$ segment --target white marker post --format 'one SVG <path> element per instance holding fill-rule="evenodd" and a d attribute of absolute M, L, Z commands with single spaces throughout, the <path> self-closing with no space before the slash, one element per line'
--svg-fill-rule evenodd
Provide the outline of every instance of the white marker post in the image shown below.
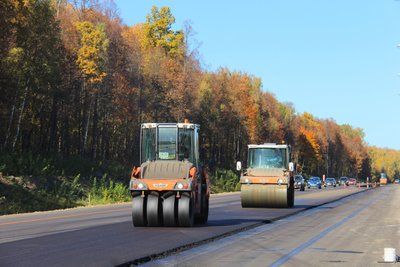
<path fill-rule="evenodd" d="M 393 262 L 397 262 L 396 249 L 394 248 L 384 248 L 384 262 L 393 263 Z"/>

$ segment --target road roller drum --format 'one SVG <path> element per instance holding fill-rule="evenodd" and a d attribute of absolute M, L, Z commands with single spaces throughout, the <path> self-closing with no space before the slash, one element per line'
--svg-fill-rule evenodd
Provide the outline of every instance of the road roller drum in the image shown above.
<path fill-rule="evenodd" d="M 248 185 L 244 183 L 241 187 L 241 201 L 242 207 L 250 207 L 273 208 L 285 208 L 293 206 L 292 194 L 286 185 L 276 185 L 252 184 Z"/>

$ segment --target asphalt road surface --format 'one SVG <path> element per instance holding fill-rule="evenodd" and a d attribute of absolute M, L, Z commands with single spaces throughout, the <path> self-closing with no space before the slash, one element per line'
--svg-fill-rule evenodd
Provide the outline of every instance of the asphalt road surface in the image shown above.
<path fill-rule="evenodd" d="M 126 263 L 152 255 L 156 255 L 195 243 L 217 243 L 220 241 L 208 242 L 217 237 L 222 236 L 258 225 L 270 226 L 276 223 L 269 223 L 306 210 L 314 211 L 318 209 L 312 207 L 366 190 L 353 187 L 343 188 L 313 189 L 302 192 L 296 191 L 295 207 L 290 209 L 269 209 L 241 208 L 239 193 L 219 195 L 212 195 L 210 202 L 210 213 L 208 225 L 197 225 L 193 228 L 143 227 L 136 228 L 132 226 L 131 217 L 131 204 L 123 204 L 74 209 L 58 211 L 33 213 L 0 217 L 0 266 L 113 266 Z M 286 236 L 278 236 L 275 247 L 283 249 L 286 242 L 287 246 L 293 242 Z M 356 195 L 375 195 L 369 192 L 382 192 L 388 194 L 393 192 L 389 189 L 370 190 Z M 275 252 L 274 260 L 278 260 L 280 253 Z M 300 232 L 292 232 L 290 236 L 298 236 Z M 196 260 L 201 265 L 205 265 L 202 261 Z M 316 222 L 321 227 L 326 226 L 318 223 L 319 218 Z M 310 262 L 310 258 L 301 262 Z M 203 262 L 207 263 L 208 255 Z M 242 248 L 248 244 L 241 244 Z M 207 244 L 198 247 L 207 247 Z M 296 246 L 294 242 L 290 247 Z M 359 251 L 357 248 L 351 251 Z"/>
<path fill-rule="evenodd" d="M 272 266 L 386 266 L 397 264 L 383 262 L 384 248 L 395 248 L 400 255 L 400 185 L 391 185 L 348 197 L 339 201 L 324 205 L 242 233 L 162 259 L 146 263 L 147 266 Z"/>

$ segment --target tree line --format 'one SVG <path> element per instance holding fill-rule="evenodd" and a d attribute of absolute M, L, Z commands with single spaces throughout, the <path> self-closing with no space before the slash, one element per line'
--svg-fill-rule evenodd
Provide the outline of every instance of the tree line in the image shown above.
<path fill-rule="evenodd" d="M 140 124 L 144 122 L 179 122 L 186 118 L 201 125 L 202 140 L 201 153 L 207 166 L 231 169 L 237 160 L 245 160 L 247 152 L 247 143 L 284 142 L 292 145 L 294 159 L 298 164 L 298 170 L 309 175 L 346 176 L 364 178 L 381 172 L 382 168 L 387 168 L 393 177 L 399 174 L 397 162 L 400 152 L 370 147 L 365 143 L 363 130 L 349 125 L 338 125 L 333 119 L 319 119 L 308 113 L 298 114 L 292 104 L 279 102 L 272 93 L 263 90 L 261 79 L 245 72 L 221 68 L 216 71 L 208 71 L 202 67 L 197 50 L 191 47 L 193 28 L 187 23 L 179 30 L 173 30 L 175 19 L 169 7 L 154 7 L 150 10 L 145 22 L 130 26 L 123 24 L 114 4 L 110 1 L 16 0 L 5 0 L 0 2 L 0 62 L 0 148 L 3 153 L 52 155 L 56 154 L 66 156 L 77 155 L 97 161 L 111 160 L 134 166 L 139 163 L 139 138 Z M 386 150 L 395 156 L 384 157 Z"/>

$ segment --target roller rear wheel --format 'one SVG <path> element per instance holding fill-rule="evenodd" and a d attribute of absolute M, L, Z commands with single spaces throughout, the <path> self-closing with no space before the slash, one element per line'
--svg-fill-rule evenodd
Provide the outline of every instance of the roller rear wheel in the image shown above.
<path fill-rule="evenodd" d="M 163 200 L 163 221 L 165 226 L 176 226 L 177 222 L 177 203 L 175 195 L 173 195 Z"/>
<path fill-rule="evenodd" d="M 144 226 L 147 224 L 146 219 L 146 198 L 139 196 L 137 196 L 133 198 L 132 203 L 132 221 L 134 226 L 136 227 L 140 226 Z"/>
<path fill-rule="evenodd" d="M 186 227 L 192 227 L 194 223 L 194 222 L 193 201 L 189 194 L 186 194 L 182 195 L 178 202 L 178 218 L 179 226 Z"/>
<path fill-rule="evenodd" d="M 290 186 L 287 190 L 288 199 L 287 204 L 288 202 L 287 207 L 289 207 L 290 208 L 294 206 L 294 190 L 293 186 L 291 189 Z"/>
<path fill-rule="evenodd" d="M 147 200 L 147 221 L 149 226 L 159 226 L 161 221 L 160 219 L 161 209 L 160 204 L 159 197 L 155 195 L 148 195 Z"/>
<path fill-rule="evenodd" d="M 199 213 L 198 216 L 195 217 L 195 222 L 198 223 L 202 224 L 206 224 L 208 220 L 209 210 L 209 199 L 205 194 L 205 192 L 203 192 L 201 199 L 200 215 Z"/>

